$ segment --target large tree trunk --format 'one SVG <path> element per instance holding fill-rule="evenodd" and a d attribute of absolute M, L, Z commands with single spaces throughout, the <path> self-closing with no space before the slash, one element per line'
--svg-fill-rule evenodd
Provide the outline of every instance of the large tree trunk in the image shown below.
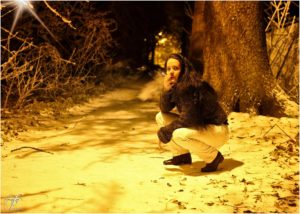
<path fill-rule="evenodd" d="M 203 65 L 203 78 L 211 84 L 218 92 L 222 103 L 228 112 L 236 110 L 243 112 L 266 114 L 276 116 L 298 116 L 298 105 L 288 99 L 288 97 L 281 88 L 277 86 L 275 79 L 271 72 L 268 59 L 263 20 L 263 12 L 260 2 L 211 2 L 196 2 L 191 39 L 190 58 L 195 63 L 200 60 Z"/>

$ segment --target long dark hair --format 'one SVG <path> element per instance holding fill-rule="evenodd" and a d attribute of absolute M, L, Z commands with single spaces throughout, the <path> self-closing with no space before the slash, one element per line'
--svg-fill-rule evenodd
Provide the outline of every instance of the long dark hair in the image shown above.
<path fill-rule="evenodd" d="M 166 70 L 167 63 L 170 58 L 178 60 L 181 66 L 181 70 L 178 78 L 177 85 L 176 87 L 181 90 L 183 90 L 190 86 L 196 87 L 200 85 L 202 81 L 202 79 L 201 74 L 196 71 L 193 66 L 191 62 L 185 57 L 180 54 L 174 53 L 169 55 L 165 62 L 165 68 Z"/>

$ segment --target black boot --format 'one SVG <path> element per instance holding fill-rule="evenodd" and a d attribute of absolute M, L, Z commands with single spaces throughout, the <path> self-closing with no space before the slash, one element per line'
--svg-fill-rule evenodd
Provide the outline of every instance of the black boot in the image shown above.
<path fill-rule="evenodd" d="M 219 151 L 215 159 L 210 163 L 206 164 L 206 166 L 201 169 L 201 172 L 213 172 L 217 170 L 218 165 L 222 162 L 223 162 L 224 158 L 220 152 Z"/>
<path fill-rule="evenodd" d="M 178 156 L 174 156 L 172 159 L 166 160 L 162 163 L 165 165 L 177 165 L 190 164 L 192 163 L 191 154 L 189 153 L 185 153 L 187 154 L 183 154 Z"/>

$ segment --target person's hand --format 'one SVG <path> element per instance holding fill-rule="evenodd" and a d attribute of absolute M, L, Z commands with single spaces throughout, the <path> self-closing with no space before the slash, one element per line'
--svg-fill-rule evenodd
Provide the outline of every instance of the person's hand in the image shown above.
<path fill-rule="evenodd" d="M 175 78 L 173 77 L 175 76 L 166 75 L 164 78 L 164 91 L 169 91 L 175 86 L 176 82 Z"/>
<path fill-rule="evenodd" d="M 172 133 L 168 131 L 169 130 L 165 127 L 161 127 L 163 128 L 160 128 L 157 134 L 160 141 L 165 144 L 169 142 L 170 141 L 172 137 Z"/>

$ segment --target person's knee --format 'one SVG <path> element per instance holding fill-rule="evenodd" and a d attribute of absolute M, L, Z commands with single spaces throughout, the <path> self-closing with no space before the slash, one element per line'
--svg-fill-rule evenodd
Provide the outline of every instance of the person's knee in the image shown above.
<path fill-rule="evenodd" d="M 178 129 L 177 129 L 173 132 L 172 139 L 175 141 L 186 141 L 187 139 L 186 133 L 185 130 L 186 129 L 180 128 Z"/>
<path fill-rule="evenodd" d="M 158 114 L 157 112 L 155 119 L 156 119 L 156 123 L 161 126 L 163 126 L 163 122 L 164 124 L 162 114 L 160 111 Z"/>

